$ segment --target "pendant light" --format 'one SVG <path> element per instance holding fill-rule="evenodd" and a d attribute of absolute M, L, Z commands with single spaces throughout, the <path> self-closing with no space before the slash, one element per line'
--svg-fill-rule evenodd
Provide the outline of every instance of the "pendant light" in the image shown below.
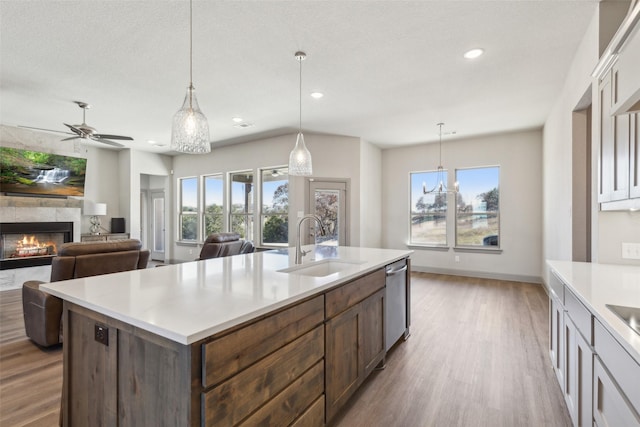
<path fill-rule="evenodd" d="M 306 57 L 306 53 L 299 51 L 295 53 L 295 57 L 299 62 L 300 65 L 299 70 L 299 131 L 294 149 L 291 151 L 289 161 L 289 175 L 300 176 L 312 176 L 312 161 L 311 154 L 306 147 L 303 136 L 301 122 L 302 124 L 302 62 Z"/>
<path fill-rule="evenodd" d="M 445 124 L 441 122 L 436 125 L 439 126 L 439 163 L 436 174 L 436 182 L 435 186 L 431 189 L 427 191 L 426 183 L 423 183 L 423 194 L 457 193 L 459 189 L 458 183 L 455 182 L 453 190 L 448 190 L 445 182 L 446 180 L 444 169 L 442 165 L 442 126 Z"/>
<path fill-rule="evenodd" d="M 209 153 L 211 150 L 209 136 L 209 126 L 206 118 L 200 109 L 195 95 L 195 91 L 192 80 L 193 35 L 192 26 L 192 0 L 190 0 L 190 18 L 189 22 L 190 44 L 189 49 L 190 65 L 190 82 L 182 107 L 176 113 L 173 118 L 171 145 L 172 150 L 184 153 L 197 154 Z"/>

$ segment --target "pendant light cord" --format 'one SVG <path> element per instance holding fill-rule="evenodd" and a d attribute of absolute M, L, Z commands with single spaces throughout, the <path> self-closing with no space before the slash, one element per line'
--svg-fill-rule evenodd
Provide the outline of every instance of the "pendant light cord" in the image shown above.
<path fill-rule="evenodd" d="M 190 74 L 189 97 L 189 105 L 192 109 L 192 101 L 193 85 L 192 72 L 193 42 L 193 33 L 192 28 L 193 24 L 192 11 L 192 0 L 190 0 L 190 4 L 189 33 L 189 38 L 190 36 L 189 45 L 190 69 Z"/>
<path fill-rule="evenodd" d="M 299 133 L 302 133 L 301 127 L 302 115 L 302 94 L 301 96 L 302 88 L 302 63 L 303 57 L 299 56 L 298 58 L 299 64 Z"/>

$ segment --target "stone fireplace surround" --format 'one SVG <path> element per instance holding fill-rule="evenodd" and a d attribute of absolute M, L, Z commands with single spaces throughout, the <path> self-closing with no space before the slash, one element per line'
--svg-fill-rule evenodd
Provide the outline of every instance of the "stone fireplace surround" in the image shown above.
<path fill-rule="evenodd" d="M 75 199 L 9 196 L 0 195 L 0 214 L 1 222 L 73 222 L 73 241 L 80 241 L 81 227 L 81 213 L 82 199 Z M 29 280 L 35 280 L 50 281 L 51 265 L 42 266 L 0 270 L 0 291 L 20 288 L 23 282 Z"/>

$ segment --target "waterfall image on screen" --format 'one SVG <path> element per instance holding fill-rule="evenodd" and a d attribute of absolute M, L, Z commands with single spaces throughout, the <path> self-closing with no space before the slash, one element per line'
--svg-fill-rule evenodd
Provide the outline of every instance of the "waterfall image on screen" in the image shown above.
<path fill-rule="evenodd" d="M 44 196 L 83 196 L 86 170 L 86 159 L 5 147 L 0 147 L 0 192 L 11 194 L 30 194 Z"/>

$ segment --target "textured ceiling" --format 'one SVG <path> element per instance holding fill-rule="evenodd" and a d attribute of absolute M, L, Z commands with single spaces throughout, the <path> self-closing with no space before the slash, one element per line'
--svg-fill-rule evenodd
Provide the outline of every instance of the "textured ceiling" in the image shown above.
<path fill-rule="evenodd" d="M 454 130 L 461 137 L 542 126 L 563 83 L 574 54 L 597 7 L 597 0 L 485 1 L 194 1 L 194 83 L 201 108 L 209 120 L 213 146 L 292 132 L 298 127 L 298 64 L 293 55 L 298 49 L 308 53 L 303 65 L 303 130 L 310 132 L 355 136 L 385 147 L 437 140 L 437 122 L 445 122 L 445 132 Z M 189 80 L 188 0 L 123 1 L 99 0 L 69 1 L 0 1 L 0 6 L 0 120 L 3 125 L 66 130 L 62 123 L 80 124 L 83 116 L 73 100 L 88 101 L 87 123 L 102 133 L 129 135 L 135 139 L 127 147 L 168 153 L 172 116 L 182 103 Z M 486 54 L 474 61 L 465 60 L 461 54 L 473 47 L 484 47 Z M 232 117 L 241 116 L 251 127 L 235 127 Z M 314 90 L 326 94 L 318 101 L 308 96 Z M 154 147 L 146 141 L 154 140 L 165 147 Z"/>

